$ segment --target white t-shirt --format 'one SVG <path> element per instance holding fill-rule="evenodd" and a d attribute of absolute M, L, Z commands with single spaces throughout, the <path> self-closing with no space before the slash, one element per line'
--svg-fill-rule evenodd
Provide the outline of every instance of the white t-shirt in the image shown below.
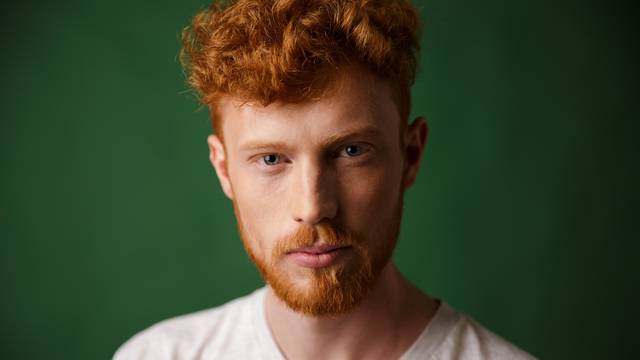
<path fill-rule="evenodd" d="M 244 297 L 239 298 L 219 307 L 173 318 L 156 324 L 136 335 L 119 348 L 113 360 L 147 359 L 151 360 L 190 359 L 284 359 L 271 334 L 265 319 L 264 308 L 265 286 Z M 437 312 L 414 343 L 401 358 L 401 360 L 426 359 L 506 359 L 513 360 L 534 358 L 483 327 L 471 319 L 455 311 L 443 301 Z"/>

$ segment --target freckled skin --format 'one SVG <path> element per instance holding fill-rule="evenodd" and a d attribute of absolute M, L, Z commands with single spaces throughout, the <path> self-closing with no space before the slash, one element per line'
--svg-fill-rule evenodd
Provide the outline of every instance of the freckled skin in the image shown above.
<path fill-rule="evenodd" d="M 393 242 L 393 230 L 388 228 L 394 222 L 402 189 L 403 156 L 399 142 L 399 115 L 386 82 L 367 74 L 359 73 L 357 77 L 345 77 L 331 87 L 321 99 L 300 104 L 275 103 L 265 107 L 259 105 L 241 104 L 231 98 L 223 99 L 219 112 L 222 116 L 229 184 L 226 193 L 234 202 L 244 229 L 248 236 L 248 245 L 259 258 L 269 257 L 275 240 L 295 231 L 300 224 L 312 225 L 324 220 L 335 222 L 350 231 L 361 232 L 370 246 L 379 246 L 381 242 Z M 356 131 L 354 136 L 338 144 L 333 148 L 327 148 L 326 140 Z M 243 145 L 256 142 L 275 143 L 286 147 L 247 149 Z M 358 146 L 362 153 L 352 157 L 346 150 L 350 146 Z M 278 154 L 280 162 L 271 166 L 264 163 L 265 157 L 273 162 L 273 154 Z M 357 134 L 358 129 L 376 130 L 377 134 Z"/>
<path fill-rule="evenodd" d="M 273 255 L 286 238 L 306 227 L 322 228 L 322 224 L 333 224 L 348 232 L 357 234 L 373 261 L 379 261 L 368 293 L 352 308 L 328 317 L 297 310 L 271 286 L 265 297 L 265 316 L 276 341 L 287 357 L 299 359 L 342 358 L 398 358 L 413 342 L 437 309 L 437 302 L 408 282 L 390 260 L 400 223 L 403 193 L 415 180 L 427 135 L 425 119 L 418 118 L 409 126 L 401 125 L 398 107 L 387 82 L 363 70 L 351 69 L 337 75 L 322 98 L 296 104 L 274 103 L 266 107 L 238 101 L 232 97 L 221 98 L 217 111 L 222 122 L 224 143 L 215 135 L 209 136 L 210 158 L 225 193 L 232 200 L 243 242 L 249 254 L 264 275 L 264 267 L 300 294 L 318 285 L 311 275 L 317 269 L 303 269 Z M 344 256 L 346 273 L 358 266 L 357 257 Z"/>

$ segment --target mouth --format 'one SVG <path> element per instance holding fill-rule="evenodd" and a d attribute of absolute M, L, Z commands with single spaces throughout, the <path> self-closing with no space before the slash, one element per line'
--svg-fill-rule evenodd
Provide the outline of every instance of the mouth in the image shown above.
<path fill-rule="evenodd" d="M 325 244 L 323 245 L 316 245 L 304 247 L 297 248 L 293 250 L 287 252 L 287 254 L 296 253 L 319 254 L 327 253 L 338 250 L 344 248 L 351 247 L 347 245 L 329 245 Z"/>
<path fill-rule="evenodd" d="M 335 263 L 342 255 L 350 250 L 352 246 L 340 245 L 313 245 L 315 246 L 302 247 L 286 252 L 286 258 L 299 266 L 307 268 L 321 268 L 329 266 Z"/>

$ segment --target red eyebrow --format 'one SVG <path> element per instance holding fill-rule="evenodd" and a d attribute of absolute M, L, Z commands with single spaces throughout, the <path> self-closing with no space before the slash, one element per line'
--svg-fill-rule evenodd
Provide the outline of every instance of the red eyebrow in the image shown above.
<path fill-rule="evenodd" d="M 365 127 L 356 129 L 339 134 L 333 135 L 323 140 L 323 146 L 327 148 L 332 147 L 335 145 L 348 140 L 351 138 L 360 137 L 378 137 L 382 134 L 377 128 L 373 127 Z"/>
<path fill-rule="evenodd" d="M 329 148 L 334 146 L 351 138 L 358 137 L 377 137 L 381 135 L 381 133 L 376 127 L 365 127 L 347 131 L 348 132 L 332 135 L 322 141 L 322 148 Z M 291 148 L 291 144 L 281 141 L 263 141 L 258 140 L 254 141 L 250 141 L 241 145 L 240 149 L 245 151 L 265 149 L 274 150 L 287 150 Z"/>
<path fill-rule="evenodd" d="M 259 150 L 263 149 L 276 150 L 285 150 L 291 147 L 284 142 L 278 141 L 274 142 L 264 141 L 250 141 L 240 146 L 240 150 Z"/>

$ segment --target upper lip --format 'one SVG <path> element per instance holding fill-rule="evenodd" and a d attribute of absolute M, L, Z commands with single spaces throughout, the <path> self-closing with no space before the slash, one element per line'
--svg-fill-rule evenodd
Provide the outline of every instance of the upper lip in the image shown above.
<path fill-rule="evenodd" d="M 287 252 L 287 253 L 304 252 L 302 253 L 319 254 L 329 252 L 338 249 L 348 247 L 348 245 L 338 245 L 318 244 L 320 245 L 315 245 L 297 248 Z"/>

